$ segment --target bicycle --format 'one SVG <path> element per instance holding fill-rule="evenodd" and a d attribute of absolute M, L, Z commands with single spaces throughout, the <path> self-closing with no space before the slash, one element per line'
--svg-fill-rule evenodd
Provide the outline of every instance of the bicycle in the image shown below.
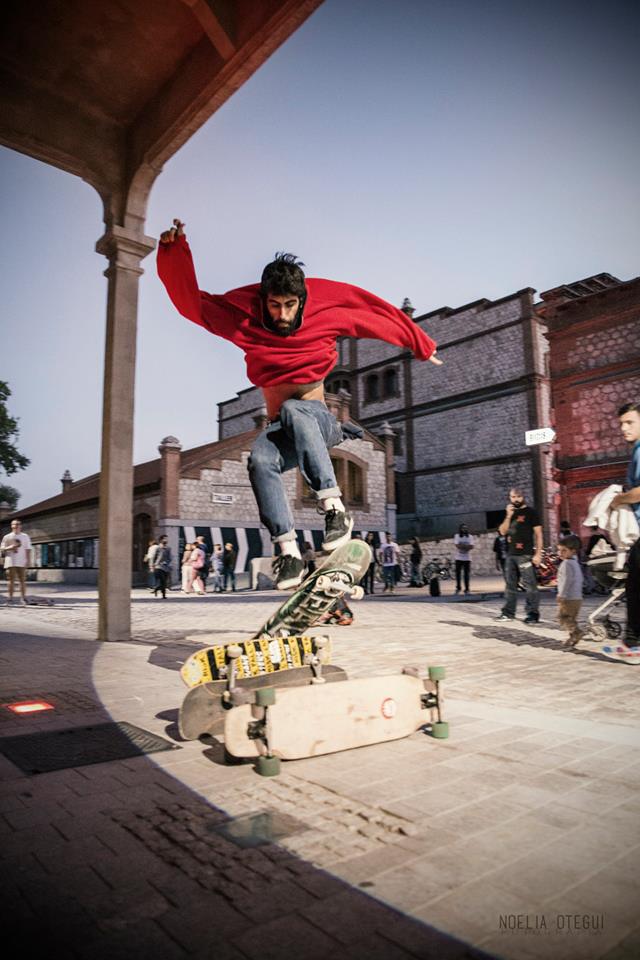
<path fill-rule="evenodd" d="M 425 584 L 435 577 L 443 580 L 448 580 L 452 578 L 452 568 L 451 561 L 445 558 L 443 559 L 436 557 L 426 562 L 422 570 L 422 574 Z"/>

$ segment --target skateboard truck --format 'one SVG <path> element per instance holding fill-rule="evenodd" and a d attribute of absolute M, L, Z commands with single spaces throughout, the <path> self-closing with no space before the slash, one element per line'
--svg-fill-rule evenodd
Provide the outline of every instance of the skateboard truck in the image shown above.
<path fill-rule="evenodd" d="M 325 636 L 320 636 L 315 638 L 316 649 L 316 653 L 312 654 L 306 654 L 304 658 L 304 663 L 310 666 L 313 675 L 311 681 L 312 684 L 321 684 L 326 682 L 324 677 L 322 677 L 322 652 L 329 642 L 329 638 Z"/>
<path fill-rule="evenodd" d="M 363 598 L 364 594 L 364 590 L 360 585 L 354 584 L 351 578 L 339 573 L 320 575 L 317 580 L 317 588 L 328 596 L 334 596 L 337 598 L 347 595 L 354 600 L 359 600 Z"/>
<path fill-rule="evenodd" d="M 241 696 L 237 696 L 243 692 L 236 689 L 237 672 L 236 660 L 242 655 L 242 649 L 240 645 L 236 644 L 229 644 L 226 649 L 226 653 L 229 660 L 228 666 L 226 669 L 227 688 L 222 695 L 222 700 L 228 705 L 246 702 L 248 701 Z"/>
<path fill-rule="evenodd" d="M 425 688 L 427 691 L 421 698 L 424 706 L 431 710 L 431 734 L 434 738 L 441 739 L 447 739 L 449 735 L 449 727 L 448 722 L 442 720 L 441 709 L 442 700 L 440 690 L 440 681 L 446 678 L 446 668 L 442 666 L 428 667 L 429 681 L 425 680 Z M 426 686 L 428 682 L 436 689 L 429 690 Z M 434 712 L 437 719 L 434 720 Z"/>

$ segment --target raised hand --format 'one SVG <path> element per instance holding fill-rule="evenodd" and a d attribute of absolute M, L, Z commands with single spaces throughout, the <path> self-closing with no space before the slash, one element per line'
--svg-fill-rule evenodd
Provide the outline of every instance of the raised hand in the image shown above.
<path fill-rule="evenodd" d="M 168 230 L 163 232 L 160 236 L 160 242 L 165 244 L 174 242 L 176 237 L 184 235 L 184 229 L 185 223 L 176 218 L 173 221 L 173 226 Z"/>

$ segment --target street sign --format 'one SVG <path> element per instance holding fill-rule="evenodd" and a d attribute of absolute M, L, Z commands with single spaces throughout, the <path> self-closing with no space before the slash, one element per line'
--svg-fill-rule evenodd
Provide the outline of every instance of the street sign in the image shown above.
<path fill-rule="evenodd" d="M 536 445 L 553 442 L 556 436 L 556 431 L 552 428 L 541 428 L 525 432 L 525 441 L 526 445 Z"/>

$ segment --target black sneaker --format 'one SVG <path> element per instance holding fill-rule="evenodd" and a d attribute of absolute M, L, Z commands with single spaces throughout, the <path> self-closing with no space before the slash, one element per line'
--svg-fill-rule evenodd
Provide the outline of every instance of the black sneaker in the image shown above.
<path fill-rule="evenodd" d="M 531 625 L 537 625 L 539 622 L 539 614 L 530 613 L 525 616 L 523 623 Z"/>
<path fill-rule="evenodd" d="M 513 621 L 515 618 L 506 614 L 502 613 L 498 616 L 493 618 L 494 620 L 495 621 L 500 622 Z"/>
<path fill-rule="evenodd" d="M 303 561 L 298 557 L 287 554 L 281 554 L 273 561 L 273 570 L 275 577 L 275 585 L 277 589 L 282 590 L 292 589 L 300 585 L 305 576 L 305 566 Z"/>
<path fill-rule="evenodd" d="M 354 522 L 350 514 L 344 511 L 339 511 L 333 508 L 325 512 L 325 537 L 321 548 L 326 552 L 331 552 L 344 544 L 350 540 Z"/>

